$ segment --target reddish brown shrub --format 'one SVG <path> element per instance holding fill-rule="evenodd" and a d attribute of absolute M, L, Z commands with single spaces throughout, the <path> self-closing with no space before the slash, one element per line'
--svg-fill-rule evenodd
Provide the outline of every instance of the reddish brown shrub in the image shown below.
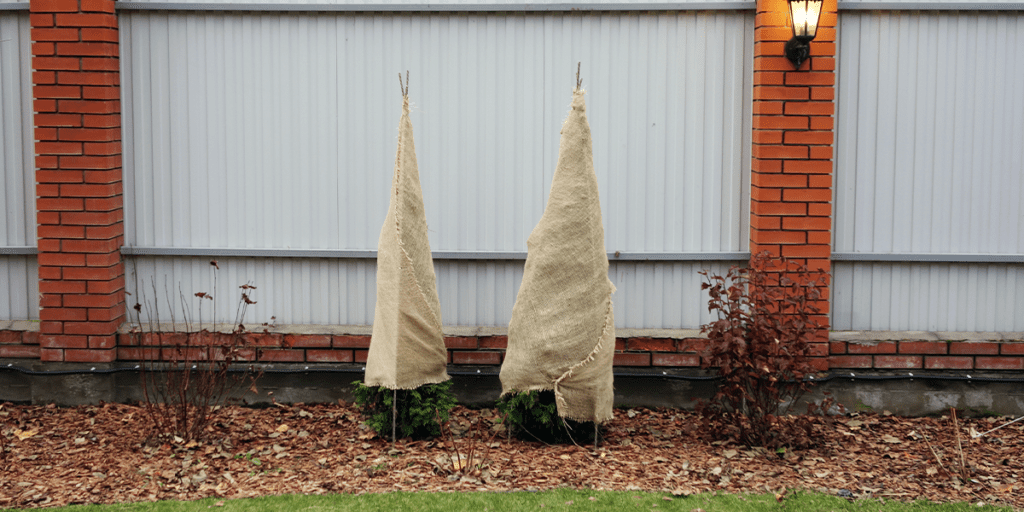
<path fill-rule="evenodd" d="M 705 421 L 704 433 L 719 439 L 731 439 L 746 445 L 773 448 L 813 444 L 810 423 L 786 416 L 810 388 L 813 372 L 812 343 L 826 327 L 814 320 L 821 312 L 817 306 L 827 283 L 827 275 L 808 273 L 805 267 L 762 253 L 753 257 L 749 268 L 732 267 L 725 277 L 702 271 L 705 281 L 701 287 L 709 293 L 709 311 L 718 315 L 718 319 L 702 327 L 702 332 L 708 336 L 708 344 L 702 356 L 702 368 L 716 368 L 721 379 L 721 387 L 711 401 L 698 403 L 698 409 Z M 808 413 L 827 409 L 832 403 L 828 400 L 823 404 L 808 403 Z"/>

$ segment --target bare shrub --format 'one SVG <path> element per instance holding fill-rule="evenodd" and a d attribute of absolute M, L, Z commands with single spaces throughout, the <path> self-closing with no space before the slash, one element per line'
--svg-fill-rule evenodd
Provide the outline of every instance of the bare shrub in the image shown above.
<path fill-rule="evenodd" d="M 129 314 L 131 344 L 138 346 L 140 357 L 140 381 L 144 408 L 157 437 L 177 437 L 183 442 L 202 440 L 210 427 L 213 412 L 223 405 L 236 399 L 247 391 L 258 392 L 255 383 L 262 373 L 253 363 L 259 357 L 259 349 L 252 344 L 246 335 L 250 333 L 243 323 L 249 306 L 256 303 L 251 297 L 256 287 L 248 283 L 242 286 L 232 327 L 226 333 L 215 324 L 218 262 L 210 261 L 214 277 L 214 293 L 196 292 L 193 300 L 199 300 L 198 321 L 194 322 L 189 314 L 188 299 L 179 287 L 178 299 L 182 308 L 183 331 L 179 331 L 174 304 L 170 304 L 172 332 L 161 332 L 159 293 L 154 279 L 150 282 L 151 299 L 136 284 L 136 292 L 141 295 Z M 204 301 L 213 302 L 213 316 L 208 325 L 202 322 Z M 266 333 L 271 324 L 263 324 Z M 141 321 L 144 309 L 146 321 Z M 138 277 L 133 267 L 133 277 Z"/>

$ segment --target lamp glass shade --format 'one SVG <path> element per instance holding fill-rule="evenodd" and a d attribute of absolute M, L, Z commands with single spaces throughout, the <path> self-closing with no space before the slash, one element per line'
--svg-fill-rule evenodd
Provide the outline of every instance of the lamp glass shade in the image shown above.
<path fill-rule="evenodd" d="M 823 0 L 789 0 L 791 19 L 793 23 L 793 29 L 794 37 L 807 41 L 814 39 L 821 11 Z"/>

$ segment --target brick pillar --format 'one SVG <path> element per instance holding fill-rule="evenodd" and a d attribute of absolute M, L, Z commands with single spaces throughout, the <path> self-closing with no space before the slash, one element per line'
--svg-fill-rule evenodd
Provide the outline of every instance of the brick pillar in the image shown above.
<path fill-rule="evenodd" d="M 829 271 L 831 254 L 832 146 L 834 139 L 834 101 L 837 0 L 825 0 L 816 37 L 810 44 L 811 57 L 797 71 L 784 55 L 784 45 L 792 36 L 787 0 L 758 0 L 755 27 L 751 201 L 751 253 L 766 251 L 803 264 L 811 271 Z M 817 320 L 828 326 L 829 297 L 827 287 L 819 304 L 823 313 Z M 819 346 L 823 370 L 827 365 L 827 330 L 821 330 Z"/>
<path fill-rule="evenodd" d="M 116 331 L 124 319 L 124 272 L 119 250 L 124 238 L 121 163 L 118 40 L 117 20 L 113 0 L 30 0 L 36 150 L 40 309 L 40 358 L 45 361 L 109 362 L 115 359 Z"/>

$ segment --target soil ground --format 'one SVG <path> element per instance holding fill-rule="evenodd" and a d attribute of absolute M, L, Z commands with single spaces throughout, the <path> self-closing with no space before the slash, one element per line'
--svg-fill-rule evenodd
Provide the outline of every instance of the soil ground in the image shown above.
<path fill-rule="evenodd" d="M 203 442 L 154 438 L 145 408 L 117 403 L 69 408 L 4 404 L 0 408 L 0 507 L 30 508 L 73 504 L 195 499 L 212 496 L 234 498 L 293 493 L 317 494 L 405 491 L 532 490 L 562 487 L 600 489 L 669 491 L 678 495 L 712 491 L 784 494 L 789 489 L 808 489 L 858 500 L 879 499 L 986 502 L 1024 509 L 1024 422 L 1018 422 L 974 440 L 969 433 L 987 431 L 1013 418 L 980 418 L 960 420 L 962 455 L 968 470 L 966 482 L 956 476 L 962 456 L 950 418 L 903 418 L 885 414 L 863 413 L 840 417 L 830 426 L 816 418 L 817 448 L 777 452 L 720 442 L 709 442 L 700 436 L 699 417 L 691 411 L 634 409 L 616 410 L 601 446 L 549 445 L 506 438 L 493 410 L 454 409 L 449 439 L 389 442 L 365 428 L 355 407 L 350 404 L 291 405 L 257 409 L 232 406 L 218 410 Z M 466 474 L 454 471 L 452 441 L 462 454 L 475 447 L 477 455 Z"/>

